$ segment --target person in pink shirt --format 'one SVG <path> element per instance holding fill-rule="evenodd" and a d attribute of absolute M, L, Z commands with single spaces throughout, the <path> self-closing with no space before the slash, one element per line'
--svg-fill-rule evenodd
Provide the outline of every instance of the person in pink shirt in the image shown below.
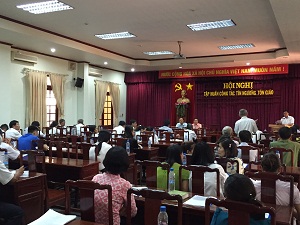
<path fill-rule="evenodd" d="M 125 215 L 127 202 L 127 192 L 132 186 L 129 182 L 119 176 L 121 173 L 126 172 L 129 166 L 129 159 L 127 154 L 124 148 L 117 146 L 110 149 L 106 154 L 105 158 L 103 162 L 106 172 L 94 176 L 92 180 L 102 185 L 111 185 L 112 189 L 113 222 L 114 225 L 120 225 L 120 215 Z M 108 198 L 106 190 L 96 190 L 94 195 L 95 213 L 95 222 L 102 224 L 109 225 L 108 218 Z M 136 216 L 137 210 L 135 200 L 133 194 L 131 197 L 131 209 L 132 217 Z"/>
<path fill-rule="evenodd" d="M 193 129 L 198 129 L 202 128 L 202 124 L 199 123 L 197 118 L 195 118 L 192 125 L 193 127 Z"/>

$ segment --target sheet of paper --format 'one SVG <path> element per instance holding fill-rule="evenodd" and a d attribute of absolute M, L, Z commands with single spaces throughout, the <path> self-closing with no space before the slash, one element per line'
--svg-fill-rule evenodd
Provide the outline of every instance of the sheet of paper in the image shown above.
<path fill-rule="evenodd" d="M 57 212 L 51 209 L 49 209 L 46 213 L 36 220 L 32 222 L 29 224 L 27 225 L 61 225 L 66 224 L 71 221 L 77 218 L 76 217 L 75 215 L 65 215 Z"/>
<path fill-rule="evenodd" d="M 184 204 L 194 206 L 203 206 L 203 207 L 205 206 L 205 202 L 208 197 L 196 195 L 195 194 L 192 198 L 183 203 Z"/>

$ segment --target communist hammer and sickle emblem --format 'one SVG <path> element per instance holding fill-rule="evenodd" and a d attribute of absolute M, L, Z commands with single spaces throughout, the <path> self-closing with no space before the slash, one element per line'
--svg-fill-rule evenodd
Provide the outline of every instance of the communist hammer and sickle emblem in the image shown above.
<path fill-rule="evenodd" d="M 182 89 L 182 85 L 180 83 L 176 83 L 175 86 L 175 92 L 183 90 Z"/>

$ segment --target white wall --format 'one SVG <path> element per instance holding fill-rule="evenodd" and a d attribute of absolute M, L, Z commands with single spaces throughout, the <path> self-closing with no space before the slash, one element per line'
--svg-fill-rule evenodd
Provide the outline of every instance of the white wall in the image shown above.
<path fill-rule="evenodd" d="M 88 76 L 88 64 L 84 63 L 78 64 L 78 68 L 83 68 L 78 71 L 68 71 L 68 61 L 38 54 L 29 52 L 21 51 L 23 53 L 36 56 L 38 57 L 38 63 L 33 65 L 31 64 L 21 62 L 11 61 L 11 51 L 17 51 L 16 50 L 7 45 L 0 44 L 0 89 L 1 103 L 2 107 L 0 113 L 0 124 L 9 122 L 14 119 L 19 120 L 21 127 L 27 126 L 25 123 L 26 101 L 25 92 L 24 75 L 22 72 L 23 68 L 27 68 L 37 70 L 68 75 L 65 87 L 65 117 L 67 125 L 72 125 L 76 123 L 78 118 L 83 118 L 86 124 L 95 124 L 95 91 L 94 80 L 97 79 L 121 84 L 120 87 L 121 97 L 120 114 L 119 119 L 125 120 L 126 116 L 126 86 L 124 82 L 124 73 L 117 72 L 109 70 L 103 70 L 103 78 L 97 78 Z M 78 88 L 74 87 L 75 81 L 72 79 L 77 77 L 79 73 L 85 78 L 83 88 Z"/>

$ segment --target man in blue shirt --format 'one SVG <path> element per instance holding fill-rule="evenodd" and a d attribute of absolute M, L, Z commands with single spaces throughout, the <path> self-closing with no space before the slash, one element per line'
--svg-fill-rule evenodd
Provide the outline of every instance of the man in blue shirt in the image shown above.
<path fill-rule="evenodd" d="M 35 140 L 39 140 L 38 136 L 38 132 L 40 130 L 35 126 L 29 126 L 28 129 L 28 133 L 21 136 L 18 140 L 18 149 L 21 150 L 34 150 L 37 145 L 35 144 L 37 143 L 32 144 L 32 141 Z"/>

